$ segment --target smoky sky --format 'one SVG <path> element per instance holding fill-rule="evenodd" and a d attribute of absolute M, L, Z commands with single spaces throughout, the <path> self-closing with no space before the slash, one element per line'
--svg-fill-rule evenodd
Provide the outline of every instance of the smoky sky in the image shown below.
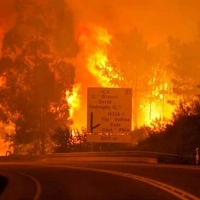
<path fill-rule="evenodd" d="M 68 2 L 71 6 L 74 12 L 77 22 L 82 21 L 86 23 L 93 23 L 106 26 L 112 31 L 127 31 L 136 26 L 143 34 L 145 38 L 146 37 L 150 44 L 154 44 L 166 40 L 169 35 L 180 38 L 186 40 L 193 38 L 196 34 L 198 21 L 200 21 L 200 1 L 198 0 L 109 0 L 68 0 Z"/>
<path fill-rule="evenodd" d="M 0 29 L 2 29 L 6 31 L 11 27 L 9 26 L 12 26 L 15 16 L 14 9 L 14 4 L 15 0 L 8 0 L 4 1 L 0 1 Z"/>
<path fill-rule="evenodd" d="M 110 31 L 111 33 L 117 31 L 127 31 L 135 27 L 139 29 L 151 44 L 152 44 L 164 41 L 169 35 L 183 39 L 189 39 L 195 37 L 197 29 L 197 24 L 200 19 L 200 0 L 66 0 L 72 9 L 77 23 L 81 21 L 85 23 L 94 23 L 98 25 L 106 26 Z M 14 9 L 14 4 L 17 0 L 5 0 L 7 1 L 0 0 L 0 32 L 5 32 L 13 25 L 15 16 Z"/>

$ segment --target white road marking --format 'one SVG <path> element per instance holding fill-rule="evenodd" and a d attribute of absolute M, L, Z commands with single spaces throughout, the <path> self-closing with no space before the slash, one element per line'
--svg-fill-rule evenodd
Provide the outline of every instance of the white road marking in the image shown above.
<path fill-rule="evenodd" d="M 165 191 L 177 197 L 181 200 L 200 200 L 200 198 L 194 195 L 182 190 L 167 184 L 151 179 L 136 175 L 132 174 L 125 173 L 116 171 L 100 169 L 91 168 L 87 167 L 66 166 L 61 165 L 57 165 L 45 164 L 45 166 L 58 167 L 71 169 L 75 169 L 89 171 L 93 171 L 98 172 L 107 173 L 111 174 L 128 178 L 135 180 L 141 181 Z"/>
<path fill-rule="evenodd" d="M 17 173 L 30 179 L 34 182 L 35 182 L 36 186 L 36 193 L 33 199 L 34 200 L 38 200 L 40 196 L 41 192 L 42 191 L 41 186 L 38 180 L 36 179 L 32 176 L 28 174 L 20 172 L 17 172 Z"/>

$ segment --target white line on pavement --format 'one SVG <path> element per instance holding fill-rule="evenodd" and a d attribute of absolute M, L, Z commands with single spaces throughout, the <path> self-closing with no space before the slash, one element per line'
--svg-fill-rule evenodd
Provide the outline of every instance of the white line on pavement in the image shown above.
<path fill-rule="evenodd" d="M 141 176 L 115 171 L 110 170 L 98 169 L 86 167 L 65 166 L 61 165 L 55 165 L 45 164 L 45 166 L 58 167 L 71 169 L 75 169 L 82 170 L 99 172 L 112 174 L 115 175 L 124 177 L 144 182 L 153 186 L 161 189 L 177 197 L 181 200 L 200 200 L 200 198 L 182 190 L 167 184 L 153 180 L 153 179 L 146 178 Z"/>
<path fill-rule="evenodd" d="M 32 176 L 28 174 L 20 172 L 17 172 L 17 173 L 30 179 L 34 182 L 35 182 L 36 186 L 36 192 L 34 197 L 33 200 L 38 200 L 40 196 L 41 192 L 42 191 L 41 186 L 38 180 L 36 179 Z"/>

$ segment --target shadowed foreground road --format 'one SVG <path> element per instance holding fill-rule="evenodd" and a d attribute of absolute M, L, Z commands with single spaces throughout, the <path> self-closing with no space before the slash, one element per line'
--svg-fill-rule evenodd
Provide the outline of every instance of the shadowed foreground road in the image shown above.
<path fill-rule="evenodd" d="M 53 166 L 37 165 L 32 164 L 26 165 L 20 164 L 16 165 L 10 164 L 0 164 L 0 172 L 1 172 L 10 176 L 10 183 L 0 199 L 9 200 L 38 200 L 36 199 L 45 200 L 172 200 L 179 199 L 160 189 L 139 181 L 115 175 L 92 171 L 87 171 Z"/>

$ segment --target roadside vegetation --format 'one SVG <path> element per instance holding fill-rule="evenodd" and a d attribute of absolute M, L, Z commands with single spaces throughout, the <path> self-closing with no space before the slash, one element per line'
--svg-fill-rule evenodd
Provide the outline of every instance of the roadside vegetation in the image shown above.
<path fill-rule="evenodd" d="M 196 100 L 188 104 L 181 103 L 179 107 L 175 112 L 172 119 L 166 124 L 162 125 L 159 120 L 154 122 L 151 126 L 144 126 L 133 131 L 132 132 L 132 144 L 118 144 L 100 143 L 91 145 L 87 143 L 87 132 L 83 129 L 80 133 L 77 129 L 76 131 L 70 130 L 66 127 L 62 129 L 60 128 L 54 132 L 53 136 L 53 140 L 56 144 L 55 152 L 87 151 L 131 151 L 131 150 L 144 151 L 157 152 L 171 154 L 175 154 L 181 156 L 194 156 L 196 148 L 200 146 L 200 100 Z"/>
<path fill-rule="evenodd" d="M 152 151 L 182 155 L 194 155 L 196 148 L 200 146 L 200 101 L 197 100 L 192 102 L 188 106 L 182 103 L 174 114 L 173 119 L 167 124 L 163 127 L 152 129 L 147 131 L 148 136 L 144 140 L 140 140 L 136 146 L 136 150 L 148 151 Z M 134 138 L 134 132 L 133 135 Z"/>

